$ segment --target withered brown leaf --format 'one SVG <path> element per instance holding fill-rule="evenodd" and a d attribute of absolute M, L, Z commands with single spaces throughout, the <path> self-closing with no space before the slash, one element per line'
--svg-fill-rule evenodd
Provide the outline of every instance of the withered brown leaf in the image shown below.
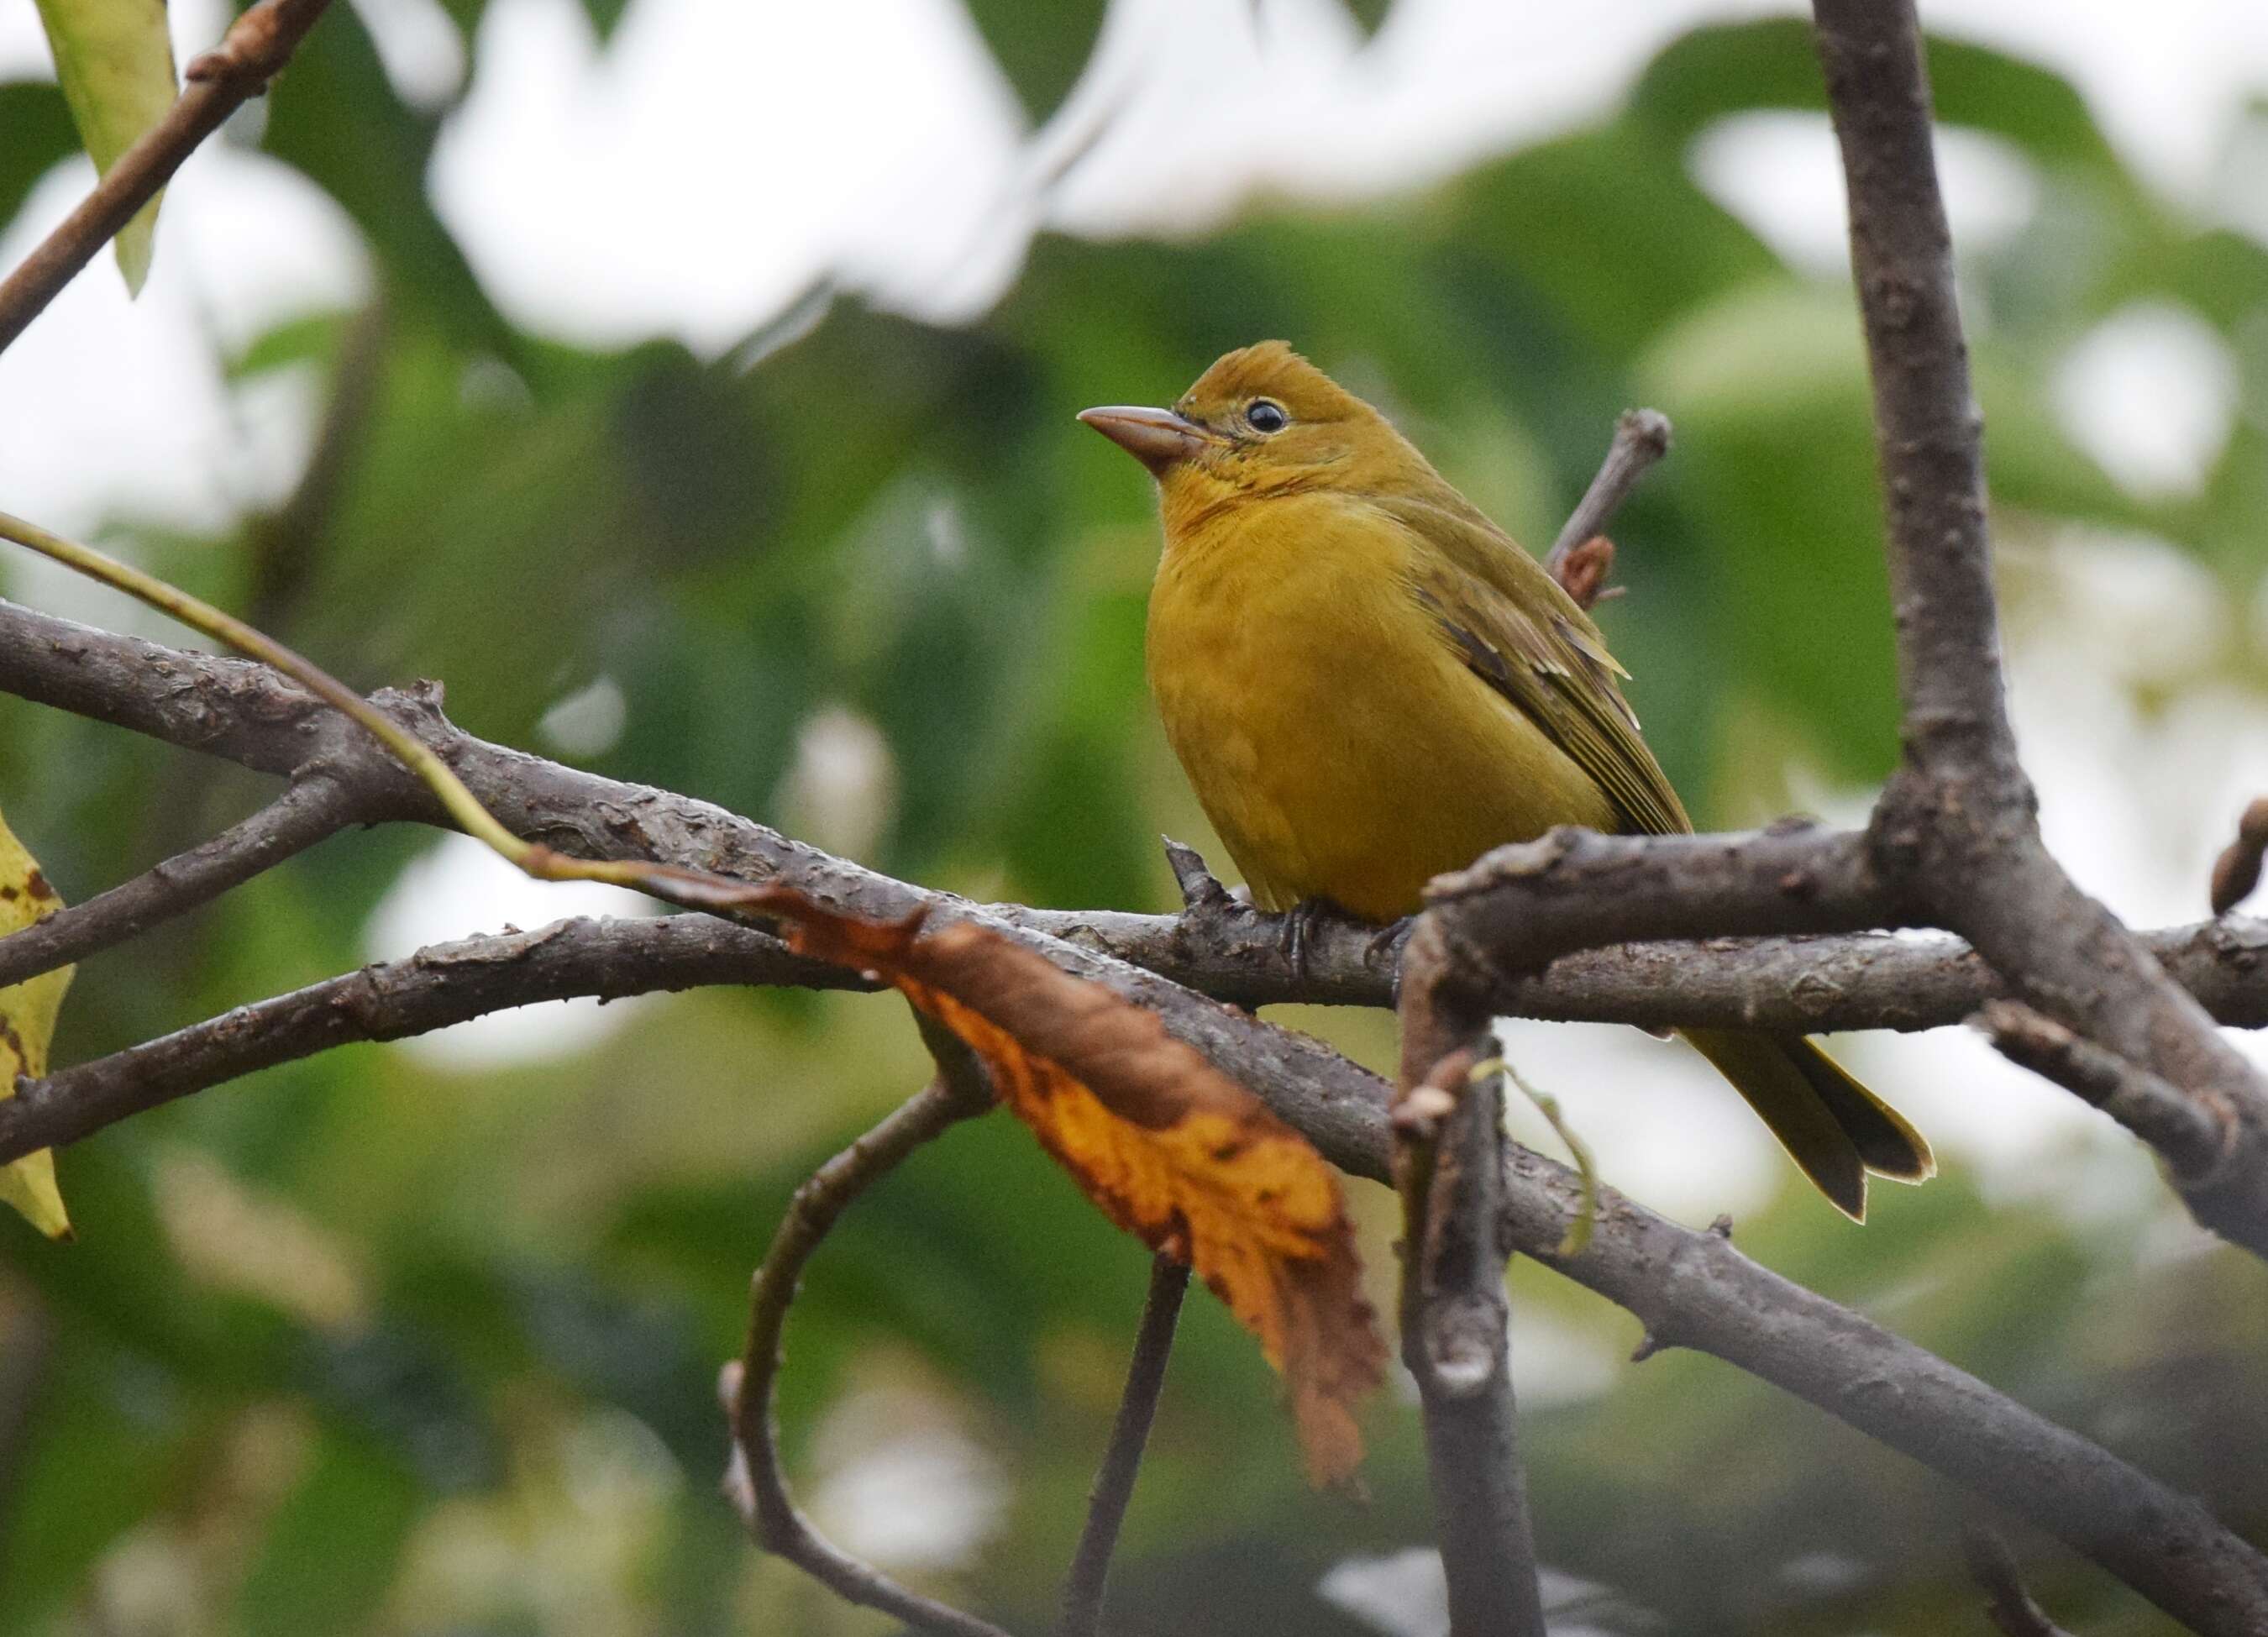
<path fill-rule="evenodd" d="M 790 888 L 772 886 L 753 896 L 754 906 L 784 917 L 799 952 L 879 975 L 968 1043 L 986 1065 L 1000 1096 L 1109 1218 L 1153 1248 L 1182 1257 L 1259 1339 L 1263 1353 L 1287 1381 L 1307 1473 L 1320 1486 L 1348 1480 L 1362 1456 L 1355 1405 L 1381 1381 L 1387 1353 L 1359 1287 L 1359 1264 L 1336 1173 L 1307 1140 L 1194 1049 L 1168 1035 L 1157 1015 L 990 931 L 964 922 L 925 932 L 920 918 L 879 923 L 834 914 Z"/>

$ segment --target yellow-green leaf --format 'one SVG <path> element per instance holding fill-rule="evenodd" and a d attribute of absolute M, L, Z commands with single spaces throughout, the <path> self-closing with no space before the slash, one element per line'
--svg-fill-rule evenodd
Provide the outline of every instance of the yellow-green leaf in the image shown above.
<path fill-rule="evenodd" d="M 17 1076 L 40 1077 L 47 1072 L 49 1045 L 58 1009 L 76 969 L 65 967 L 0 990 L 0 1097 L 13 1096 Z M 61 909 L 63 903 L 31 855 L 0 817 L 0 934 L 18 932 Z M 49 1237 L 69 1237 L 71 1229 L 55 1178 L 52 1151 L 42 1149 L 0 1168 L 0 1201 L 11 1206 Z"/>
<path fill-rule="evenodd" d="M 175 99 L 177 85 L 164 0 L 35 0 L 56 63 L 57 76 L 82 141 L 99 171 L 106 173 L 126 150 L 162 116 Z M 150 267 L 161 193 L 143 208 L 115 239 L 115 252 L 129 291 L 137 295 Z"/>

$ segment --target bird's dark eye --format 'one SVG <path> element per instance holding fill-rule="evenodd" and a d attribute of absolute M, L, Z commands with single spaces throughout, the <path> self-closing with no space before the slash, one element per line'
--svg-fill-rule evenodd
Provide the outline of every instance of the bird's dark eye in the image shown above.
<path fill-rule="evenodd" d="M 1289 417 L 1282 406 L 1270 400 L 1256 399 L 1246 408 L 1244 414 L 1245 422 L 1255 431 L 1266 435 L 1279 431 L 1288 424 Z"/>

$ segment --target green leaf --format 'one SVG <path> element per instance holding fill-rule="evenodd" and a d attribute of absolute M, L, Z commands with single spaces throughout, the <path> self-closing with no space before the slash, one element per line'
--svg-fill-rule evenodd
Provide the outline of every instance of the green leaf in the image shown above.
<path fill-rule="evenodd" d="M 1644 133 L 1626 123 L 1541 144 L 1482 173 L 1461 189 L 1462 247 L 1475 247 L 1518 278 L 1606 358 L 1631 358 L 1666 325 L 1718 294 L 1777 267 L 1775 257 L 1749 231 L 1703 194 L 1677 166 L 1661 164 Z"/>
<path fill-rule="evenodd" d="M 0 131 L 7 132 L 7 140 L 0 144 L 0 225 L 12 219 L 38 181 L 55 164 L 79 150 L 80 145 L 65 99 L 55 85 L 40 82 L 22 81 L 0 84 Z"/>
<path fill-rule="evenodd" d="M 1374 36 L 1378 33 L 1392 7 L 1393 0 L 1342 0 L 1346 10 L 1366 39 Z"/>
<path fill-rule="evenodd" d="M 417 1511 L 417 1489 L 404 1469 L 361 1442 L 331 1433 L 320 1442 L 313 1465 L 269 1520 L 260 1551 L 239 1596 L 235 1629 L 259 1637 L 318 1631 L 347 1632 L 360 1629 L 382 1599 Z"/>
<path fill-rule="evenodd" d="M 603 44 L 609 41 L 628 8 L 628 0 L 583 0 L 584 10 L 600 41 Z"/>
<path fill-rule="evenodd" d="M 406 323 L 430 313 L 457 344 L 516 361 L 521 343 L 493 308 L 458 246 L 435 213 L 426 186 L 426 173 L 441 115 L 412 110 L 397 95 L 366 31 L 338 17 L 311 31 L 267 94 L 266 151 L 296 166 L 331 195 L 363 232 L 385 277 L 385 296 Z"/>
<path fill-rule="evenodd" d="M 1025 0 L 968 0 L 971 18 L 1035 124 L 1042 121 L 1058 107 L 1090 58 L 1107 9 L 1103 0 L 1052 0 L 1036 6 Z"/>
<path fill-rule="evenodd" d="M 1668 413 L 1678 429 L 1677 453 L 1658 482 L 1674 490 L 1698 526 L 1712 601 L 1706 623 L 1733 666 L 1732 682 L 1808 730 L 1811 745 L 1835 777 L 1861 782 L 1886 775 L 1896 756 L 1892 624 L 1880 548 L 1881 525 L 1869 400 L 1857 327 L 1844 295 L 1774 280 L 1715 304 L 1668 336 L 1642 375 L 1645 395 Z"/>
<path fill-rule="evenodd" d="M 164 0 L 35 0 L 55 60 L 57 76 L 86 151 L 105 174 L 134 142 L 159 120 L 176 98 L 176 82 Z M 151 265 L 160 195 L 152 197 L 116 237 L 114 251 L 130 293 L 138 293 Z"/>

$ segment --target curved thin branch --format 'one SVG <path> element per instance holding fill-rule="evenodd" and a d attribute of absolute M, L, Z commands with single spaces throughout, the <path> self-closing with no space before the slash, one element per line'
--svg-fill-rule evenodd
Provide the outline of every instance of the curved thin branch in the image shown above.
<path fill-rule="evenodd" d="M 1101 1622 L 1110 1563 L 1161 1392 L 1178 1319 L 1191 1272 L 1187 1265 L 1161 1253 L 1153 1257 L 1146 1295 L 1121 1399 L 1101 1464 L 1091 1490 L 1088 1512 L 1066 1579 L 1056 1637 L 1093 1637 Z"/>
<path fill-rule="evenodd" d="M 939 1078 L 820 1169 L 798 1188 L 753 1280 L 749 1326 L 743 1356 L 720 1375 L 720 1396 L 732 1428 L 734 1449 L 725 1485 L 759 1546 L 790 1561 L 849 1601 L 882 1611 L 922 1630 L 958 1637 L 1008 1637 L 999 1627 L 915 1593 L 823 1539 L 795 1505 L 784 1482 L 774 1418 L 774 1390 L 780 1368 L 782 1332 L 804 1268 L 844 1208 L 920 1146 L 991 1105 L 991 1087 L 970 1058 L 952 1068 L 941 1058 Z"/>
<path fill-rule="evenodd" d="M 0 350 L 4 350 L 63 288 L 171 178 L 188 156 L 239 107 L 264 90 L 324 9 L 327 0 L 261 0 L 237 18 L 217 47 L 190 62 L 181 92 L 163 118 L 124 152 L 88 196 L 0 284 Z"/>
<path fill-rule="evenodd" d="M 297 780 L 276 801 L 212 838 L 150 869 L 138 877 L 60 911 L 31 926 L 0 938 L 0 987 L 11 985 L 129 940 L 154 925 L 186 913 L 350 826 L 357 818 L 350 792 L 318 774 Z"/>

